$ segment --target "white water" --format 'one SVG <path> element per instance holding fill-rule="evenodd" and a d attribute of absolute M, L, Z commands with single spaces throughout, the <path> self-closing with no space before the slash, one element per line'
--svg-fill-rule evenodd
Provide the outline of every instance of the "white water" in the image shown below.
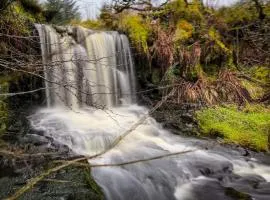
<path fill-rule="evenodd" d="M 131 164 L 121 166 L 93 168 L 92 172 L 95 179 L 102 188 L 107 199 L 119 200 L 152 199 L 158 200 L 175 199 L 186 200 L 233 199 L 225 193 L 225 187 L 232 187 L 240 191 L 251 194 L 256 199 L 269 199 L 270 193 L 265 187 L 270 179 L 270 168 L 255 159 L 242 156 L 239 151 L 226 149 L 212 142 L 176 136 L 165 130 L 153 118 L 149 117 L 145 121 L 121 141 L 116 147 L 95 159 L 89 160 L 89 164 L 114 164 L 150 158 L 177 152 L 192 151 L 181 155 L 172 156 L 150 161 Z M 66 35 L 62 37 L 48 26 L 37 25 L 41 38 L 42 43 L 46 37 L 52 41 L 59 40 L 74 41 L 74 46 L 67 51 L 73 51 L 76 58 L 87 58 L 87 60 L 115 55 L 98 63 L 83 61 L 65 64 L 64 68 L 72 71 L 69 76 L 67 72 L 59 74 L 59 69 L 53 69 L 52 73 L 47 67 L 44 76 L 51 80 L 61 80 L 65 79 L 75 83 L 76 87 L 69 86 L 68 90 L 60 87 L 57 91 L 48 87 L 47 94 L 49 108 L 42 109 L 30 117 L 31 125 L 38 130 L 43 130 L 45 135 L 51 137 L 57 142 L 66 145 L 75 153 L 81 155 L 95 155 L 109 148 L 116 139 L 127 131 L 134 124 L 147 114 L 148 109 L 134 104 L 134 98 L 126 94 L 135 92 L 135 85 L 134 70 L 126 37 L 115 33 L 94 33 L 81 28 L 76 30 L 77 40 Z M 88 106 L 88 105 L 106 104 L 107 109 L 101 110 Z M 79 98 L 71 99 L 70 89 L 79 94 Z M 44 64 L 60 58 L 56 56 L 49 59 L 44 59 Z M 48 46 L 42 45 L 43 58 L 48 50 Z M 257 189 L 252 186 L 255 178 L 258 183 Z M 57 92 L 61 94 L 65 101 L 60 101 Z M 77 73 L 82 73 L 84 78 L 78 78 Z M 99 84 L 97 86 L 89 87 L 92 82 Z M 77 42 L 84 37 L 84 44 Z M 123 49 L 124 54 L 115 54 Z M 88 72 L 88 68 L 95 69 Z M 104 94 L 95 94 L 97 91 Z M 78 88 L 81 84 L 83 88 Z"/>
<path fill-rule="evenodd" d="M 121 35 L 116 32 L 94 32 L 90 30 L 79 27 L 68 27 L 63 31 L 60 26 L 61 35 L 55 29 L 48 25 L 43 25 L 37 24 L 36 27 L 40 36 L 42 54 L 44 66 L 44 77 L 47 90 L 46 92 L 48 105 L 50 107 L 56 106 L 60 107 L 66 106 L 75 110 L 82 106 L 86 105 L 98 107 L 110 107 L 119 105 L 121 99 L 123 102 L 132 103 L 135 99 L 135 81 L 134 68 L 131 53 L 129 46 L 128 40 L 125 35 Z"/>

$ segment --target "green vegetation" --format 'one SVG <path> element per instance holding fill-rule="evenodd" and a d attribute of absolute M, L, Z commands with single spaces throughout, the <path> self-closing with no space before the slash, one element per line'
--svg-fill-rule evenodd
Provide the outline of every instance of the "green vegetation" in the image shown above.
<path fill-rule="evenodd" d="M 102 21 L 94 20 L 88 20 L 84 21 L 76 20 L 77 19 L 73 20 L 69 23 L 71 23 L 71 25 L 76 26 L 81 26 L 85 28 L 96 30 L 103 30 L 104 28 L 103 23 L 100 22 Z"/>
<path fill-rule="evenodd" d="M 175 95 L 174 99 L 183 99 L 179 103 L 188 102 L 190 98 L 194 102 L 202 102 L 206 104 L 216 104 L 229 101 L 231 104 L 235 99 L 240 104 L 262 98 L 270 90 L 255 81 L 259 80 L 266 83 L 269 78 L 269 74 L 265 68 L 269 68 L 269 49 L 270 37 L 265 33 L 269 32 L 270 3 L 258 4 L 253 1 L 245 0 L 228 7 L 218 9 L 214 9 L 206 6 L 199 0 L 188 1 L 182 0 L 178 0 L 172 1 L 157 7 L 141 0 L 135 1 L 129 1 L 119 0 L 103 7 L 101 14 L 97 21 L 94 25 L 90 23 L 89 27 L 98 25 L 102 25 L 104 29 L 113 29 L 127 34 L 134 48 L 136 65 L 142 73 L 143 81 L 159 85 L 161 80 L 167 84 L 181 84 L 186 86 L 178 89 L 189 93 L 192 91 L 191 95 L 184 95 L 187 99 Z M 179 73 L 172 79 L 168 79 L 164 81 L 164 76 L 172 67 Z M 205 101 L 206 98 L 200 98 L 205 91 L 210 91 L 212 95 L 211 99 L 217 99 L 214 101 Z M 246 77 L 237 75 L 244 73 L 256 80 L 251 81 Z M 237 88 L 231 85 L 237 82 Z M 230 74 L 230 76 L 222 76 L 222 74 Z"/>
<path fill-rule="evenodd" d="M 257 150 L 268 151 L 268 135 L 270 125 L 269 108 L 259 105 L 249 105 L 249 102 L 257 102 L 261 99 L 268 99 L 270 74 L 269 67 L 269 49 L 270 37 L 265 34 L 269 31 L 270 3 L 264 3 L 261 10 L 253 1 L 244 0 L 229 7 L 214 9 L 204 6 L 201 1 L 195 0 L 190 3 L 184 0 L 176 0 L 159 7 L 150 6 L 144 1 L 123 1 L 119 0 L 110 5 L 106 5 L 102 8 L 100 17 L 95 21 L 90 20 L 77 23 L 87 28 L 100 29 L 111 29 L 126 33 L 135 49 L 135 60 L 141 81 L 150 82 L 155 85 L 170 84 L 178 84 L 177 93 L 170 98 L 170 102 L 178 104 L 189 102 L 197 102 L 217 107 L 206 108 L 197 112 L 197 118 L 204 135 L 223 137 L 226 142 L 231 142 Z M 224 103 L 235 104 L 235 106 L 218 106 Z M 239 110 L 236 106 L 245 107 Z"/>
<path fill-rule="evenodd" d="M 228 196 L 232 197 L 233 199 L 242 200 L 252 200 L 252 197 L 248 194 L 243 193 L 231 187 L 229 187 L 225 189 L 225 194 Z"/>
<path fill-rule="evenodd" d="M 269 67 L 259 66 L 253 66 L 252 68 L 242 70 L 244 71 L 244 72 L 247 76 L 249 80 L 246 79 L 242 80 L 242 85 L 248 90 L 250 94 L 253 99 L 258 99 L 268 92 L 269 92 L 270 82 L 270 69 Z"/>
<path fill-rule="evenodd" d="M 246 147 L 256 150 L 261 151 L 265 151 L 269 150 L 269 145 L 268 140 L 270 132 L 270 108 L 259 105 L 248 105 L 245 107 L 240 109 L 235 106 L 231 105 L 225 106 L 219 106 L 211 108 L 206 108 L 196 112 L 196 117 L 199 123 L 199 125 L 203 133 L 203 135 L 213 137 L 222 137 L 227 142 L 232 142 L 240 145 Z"/>
<path fill-rule="evenodd" d="M 7 120 L 8 122 L 8 114 L 7 103 L 5 101 L 5 97 L 1 97 L 0 95 L 0 137 L 1 135 L 1 134 L 5 132 L 6 128 Z M 0 94 L 5 93 L 8 91 L 8 83 L 6 82 L 1 83 L 0 81 Z"/>
<path fill-rule="evenodd" d="M 8 33 L 11 35 L 27 36 L 28 35 L 32 32 L 31 27 L 32 24 L 39 21 L 42 17 L 41 18 L 40 14 L 36 15 L 29 12 L 23 7 L 21 3 L 15 2 L 9 6 L 7 10 L 2 11 L 0 14 L 0 31 L 3 33 Z M 2 44 L 8 41 L 5 40 L 1 40 Z M 8 45 L 11 45 L 9 44 L 5 44 L 8 49 Z M 1 53 L 1 48 L 0 51 Z"/>
<path fill-rule="evenodd" d="M 39 4 L 38 0 L 21 0 L 19 1 L 21 5 L 24 9 L 24 10 L 37 16 L 37 15 L 41 15 L 42 11 L 43 13 L 43 9 L 41 5 L 42 4 Z"/>
<path fill-rule="evenodd" d="M 42 11 L 41 5 L 35 0 L 4 0 L 6 1 L 1 1 L 0 8 L 3 8 L 0 13 L 0 58 L 1 62 L 0 75 L 0 94 L 4 94 L 9 92 L 9 86 L 11 82 L 16 83 L 18 79 L 22 74 L 9 70 L 5 68 L 5 62 L 16 62 L 15 59 L 20 58 L 19 62 L 23 62 L 24 60 L 29 59 L 29 55 L 27 59 L 21 55 L 27 54 L 31 46 L 30 42 L 25 40 L 23 41 L 16 37 L 17 36 L 26 37 L 32 35 L 33 30 L 33 23 L 35 23 L 43 20 Z M 6 96 L 0 96 L 0 134 L 4 133 L 7 127 L 9 114 L 8 105 L 8 100 Z"/>
<path fill-rule="evenodd" d="M 193 25 L 188 22 L 187 21 L 182 19 L 183 20 L 180 20 L 177 24 L 177 26 L 174 37 L 174 41 L 183 41 L 187 40 L 191 38 L 194 31 L 194 29 Z"/>
<path fill-rule="evenodd" d="M 247 88 L 248 91 L 251 97 L 251 98 L 256 99 L 258 99 L 263 96 L 265 92 L 266 92 L 264 88 L 259 85 L 258 84 L 251 81 L 246 80 L 242 80 L 241 83 L 245 88 Z"/>
<path fill-rule="evenodd" d="M 147 24 L 147 20 L 144 19 L 138 15 L 129 14 L 124 17 L 123 18 L 120 22 L 120 28 L 129 34 L 129 36 L 133 44 L 140 50 L 140 49 L 144 52 L 148 52 L 148 46 L 147 41 L 150 34 L 150 29 L 148 25 Z"/>
<path fill-rule="evenodd" d="M 27 48 L 32 45 L 26 40 L 22 42 L 19 38 L 6 36 L 11 35 L 27 37 L 33 34 L 33 23 L 51 23 L 61 25 L 74 25 L 97 30 L 114 30 L 127 34 L 132 44 L 138 76 L 142 85 L 175 85 L 176 93 L 170 97 L 168 101 L 178 104 L 193 102 L 216 107 L 207 108 L 197 112 L 197 117 L 205 135 L 216 135 L 224 137 L 226 141 L 230 141 L 259 150 L 267 150 L 269 108 L 261 106 L 248 106 L 251 102 L 263 103 L 267 106 L 270 100 L 269 86 L 270 82 L 269 58 L 270 40 L 269 34 L 270 26 L 270 2 L 256 4 L 254 0 L 244 0 L 229 7 L 214 9 L 206 6 L 199 0 L 188 1 L 184 0 L 169 1 L 159 6 L 152 5 L 150 1 L 136 0 L 115 0 L 110 4 L 104 5 L 99 16 L 96 20 L 81 20 L 76 1 L 72 0 L 49 0 L 42 4 L 35 0 L 2 0 L 0 4 L 0 31 L 5 34 L 0 36 L 0 58 L 5 61 L 13 62 L 14 54 L 24 61 L 32 60 L 27 57 L 19 57 L 35 50 Z M 5 99 L 0 98 L 0 109 L 1 119 L 0 130 L 4 130 L 7 116 Z M 1 81 L 1 92 L 8 91 L 8 81 Z M 0 78 L 13 73 L 9 70 L 1 69 Z M 240 110 L 233 106 L 217 106 L 224 104 L 235 104 L 240 107 L 245 106 L 249 107 Z M 170 88 L 159 94 L 165 95 L 171 92 Z"/>
<path fill-rule="evenodd" d="M 72 20 L 76 20 L 80 19 L 79 7 L 76 5 L 76 1 L 72 0 L 47 0 L 45 7 L 44 14 L 46 18 L 46 21 L 52 24 L 63 25 L 69 24 Z"/>
<path fill-rule="evenodd" d="M 268 67 L 264 66 L 266 67 L 260 66 L 253 66 L 252 69 L 251 67 L 247 73 L 252 77 L 263 82 L 263 83 L 268 84 L 270 83 L 270 69 L 268 65 Z"/>
<path fill-rule="evenodd" d="M 84 173 L 85 181 L 88 187 L 94 192 L 95 192 L 96 195 L 97 193 L 98 198 L 102 200 L 103 199 L 104 199 L 103 193 L 100 187 L 94 180 L 91 174 L 91 169 L 92 168 L 88 167 L 84 170 Z"/>

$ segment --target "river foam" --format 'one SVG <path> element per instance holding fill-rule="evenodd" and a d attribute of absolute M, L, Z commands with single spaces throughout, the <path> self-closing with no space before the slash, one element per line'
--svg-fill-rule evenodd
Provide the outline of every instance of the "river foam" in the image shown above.
<path fill-rule="evenodd" d="M 270 195 L 270 192 L 266 194 L 255 188 L 254 183 L 266 187 L 269 176 L 270 168 L 257 160 L 243 156 L 239 151 L 231 150 L 205 140 L 201 140 L 177 136 L 162 128 L 161 124 L 157 123 L 153 118 L 149 117 L 128 135 L 115 147 L 104 154 L 96 158 L 88 161 L 91 164 L 119 164 L 139 160 L 146 159 L 178 152 L 190 152 L 178 155 L 166 157 L 158 159 L 119 166 L 93 168 L 92 171 L 94 177 L 98 184 L 102 187 L 107 199 L 124 199 L 158 199 L 162 200 L 169 199 L 191 200 L 202 199 L 232 199 L 226 192 L 228 188 L 233 187 L 239 191 L 247 193 L 259 199 L 264 199 Z M 57 142 L 67 146 L 76 154 L 89 156 L 97 154 L 109 148 L 117 138 L 129 130 L 129 128 L 147 114 L 148 110 L 144 107 L 136 105 L 132 105 L 104 110 L 99 110 L 90 107 L 86 107 L 76 111 L 65 108 L 42 109 L 29 118 L 34 129 L 43 131 L 45 135 L 51 137 Z M 210 192 L 210 190 L 213 198 L 203 192 L 204 190 Z"/>

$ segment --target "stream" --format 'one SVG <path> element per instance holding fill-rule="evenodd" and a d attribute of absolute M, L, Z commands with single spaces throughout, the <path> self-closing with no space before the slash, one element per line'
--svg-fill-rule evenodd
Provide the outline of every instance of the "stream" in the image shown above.
<path fill-rule="evenodd" d="M 188 152 L 182 154 L 146 161 L 118 166 L 97 167 L 92 169 L 92 174 L 105 193 L 106 199 L 150 199 L 206 200 L 217 199 L 227 200 L 232 199 L 269 199 L 270 195 L 270 159 L 265 156 L 245 156 L 241 151 L 225 147 L 213 142 L 174 135 L 165 129 L 152 118 L 148 117 L 144 122 L 128 135 L 113 149 L 94 159 L 89 160 L 90 165 L 117 164 L 153 158 L 158 156 L 181 152 Z M 56 108 L 52 109 L 42 109 L 30 117 L 31 124 L 37 130 L 42 130 L 46 136 L 52 137 L 56 141 L 67 146 L 77 154 L 88 156 L 94 155 L 107 149 L 120 135 L 124 133 L 137 121 L 147 114 L 147 109 L 137 105 L 130 105 L 104 111 L 88 107 L 75 112 L 67 109 Z"/>
<path fill-rule="evenodd" d="M 270 157 L 259 154 L 246 155 L 241 150 L 224 146 L 212 141 L 174 135 L 165 129 L 150 116 L 141 123 L 114 147 L 115 141 L 126 133 L 136 123 L 147 115 L 148 109 L 136 104 L 136 74 L 129 42 L 125 35 L 114 32 L 100 32 L 77 27 L 55 27 L 37 24 L 36 27 L 39 33 L 44 67 L 44 81 L 46 88 L 47 108 L 41 108 L 29 117 L 32 128 L 54 141 L 67 147 L 77 155 L 90 156 L 106 151 L 99 156 L 89 160 L 89 165 L 107 165 L 92 167 L 92 175 L 108 200 L 174 200 L 220 200 L 243 199 L 270 200 Z"/>

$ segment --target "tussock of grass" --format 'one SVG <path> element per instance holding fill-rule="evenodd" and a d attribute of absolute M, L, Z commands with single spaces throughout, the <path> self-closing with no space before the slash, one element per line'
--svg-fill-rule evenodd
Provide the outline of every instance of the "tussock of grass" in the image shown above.
<path fill-rule="evenodd" d="M 231 105 L 225 106 L 220 106 L 212 108 L 207 108 L 196 112 L 196 117 L 198 121 L 203 134 L 207 136 L 218 136 L 224 138 L 226 142 L 232 142 L 240 145 L 246 147 L 259 151 L 265 151 L 269 150 L 268 137 L 270 133 L 270 109 L 260 105 L 249 105 L 244 108 L 240 109 L 235 106 Z"/>

